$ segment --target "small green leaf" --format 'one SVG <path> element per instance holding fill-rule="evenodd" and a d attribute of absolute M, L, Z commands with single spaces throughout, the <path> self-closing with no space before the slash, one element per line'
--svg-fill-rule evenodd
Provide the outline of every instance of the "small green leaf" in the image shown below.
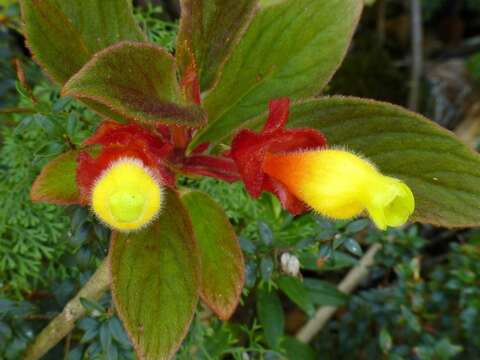
<path fill-rule="evenodd" d="M 383 353 L 387 355 L 390 351 L 392 347 L 392 339 L 390 334 L 386 328 L 383 328 L 380 333 L 379 341 L 380 349 L 381 347 Z"/>
<path fill-rule="evenodd" d="M 196 61 L 202 90 L 206 91 L 212 86 L 215 79 L 220 74 L 223 63 L 238 41 L 242 32 L 253 16 L 257 0 L 181 0 L 181 17 L 179 34 L 177 40 L 177 56 L 179 64 L 186 65 L 190 62 L 190 51 L 192 51 Z"/>
<path fill-rule="evenodd" d="M 66 83 L 62 90 L 63 95 L 73 96 L 78 98 L 94 101 L 108 107 L 114 112 L 132 121 L 147 122 L 157 122 L 197 126 L 206 122 L 206 115 L 196 104 L 185 104 L 178 83 L 174 58 L 163 49 L 152 44 L 133 42 L 122 42 L 105 49 L 98 53 L 77 73 Z"/>
<path fill-rule="evenodd" d="M 341 292 L 333 285 L 331 283 L 313 278 L 304 278 L 303 283 L 304 287 L 309 290 L 309 295 L 313 303 L 317 305 L 326 305 L 337 306 L 344 305 L 348 297 L 348 296 Z"/>
<path fill-rule="evenodd" d="M 351 238 L 347 238 L 343 243 L 344 248 L 348 251 L 354 255 L 359 256 L 363 255 L 363 251 L 360 245 L 355 239 Z"/>
<path fill-rule="evenodd" d="M 262 326 L 267 344 L 273 349 L 277 349 L 280 344 L 280 341 L 284 333 L 284 327 L 285 323 L 284 314 L 281 302 L 277 293 L 275 290 L 269 290 L 263 287 L 258 289 L 257 294 L 257 312 L 260 323 Z"/>
<path fill-rule="evenodd" d="M 199 281 L 199 254 L 195 244 L 192 226 L 188 213 L 176 193 L 168 189 L 165 193 L 164 207 L 158 219 L 148 227 L 138 232 L 113 234 L 109 256 L 112 276 L 112 293 L 116 308 L 140 359 L 169 359 L 178 348 L 187 331 L 195 310 L 198 299 Z"/>
<path fill-rule="evenodd" d="M 315 360 L 320 359 L 312 348 L 308 345 L 303 343 L 292 337 L 289 336 L 284 338 L 282 345 L 286 351 L 286 358 L 288 359 Z"/>
<path fill-rule="evenodd" d="M 311 299 L 309 290 L 302 284 L 299 279 L 292 277 L 286 276 L 282 276 L 277 279 L 277 283 L 280 289 L 296 304 L 309 316 L 313 316 L 315 309 L 312 299 Z"/>
<path fill-rule="evenodd" d="M 106 310 L 97 302 L 96 301 L 85 298 L 80 298 L 80 302 L 84 308 L 91 312 L 98 311 L 96 312 L 102 313 Z"/>
<path fill-rule="evenodd" d="M 182 200 L 189 211 L 201 258 L 201 269 L 200 294 L 202 298 L 215 313 L 222 319 L 228 319 L 234 312 L 239 302 L 244 283 L 244 267 L 243 255 L 235 233 L 224 211 L 210 196 L 198 191 L 190 191 L 182 194 Z"/>
<path fill-rule="evenodd" d="M 136 23 L 132 13 L 132 8 L 130 0 L 84 0 L 80 1 L 64 0 L 20 0 L 22 15 L 28 47 L 32 50 L 35 59 L 51 76 L 56 81 L 63 84 L 81 68 L 98 51 L 123 40 L 145 41 L 147 39 Z"/>
<path fill-rule="evenodd" d="M 286 96 L 296 100 L 319 94 L 340 64 L 346 52 L 360 16 L 363 4 L 362 0 L 281 0 L 272 5 L 261 7 L 257 12 L 239 43 L 227 60 L 222 70 L 216 86 L 209 91 L 204 100 L 205 108 L 209 116 L 209 124 L 198 133 L 191 145 L 192 150 L 196 145 L 208 141 L 214 144 L 220 142 L 230 135 L 238 128 L 246 125 L 250 119 L 265 112 L 271 99 Z"/>
<path fill-rule="evenodd" d="M 66 205 L 78 203 L 79 199 L 79 194 L 76 181 L 77 157 L 80 152 L 71 150 L 59 156 L 47 164 L 34 182 L 31 192 L 31 197 L 33 201 L 39 201 L 62 205 Z"/>
<path fill-rule="evenodd" d="M 480 157 L 460 141 L 451 133 L 419 115 L 397 106 L 391 104 L 355 98 L 333 97 L 306 101 L 292 106 L 289 127 L 310 127 L 318 129 L 325 134 L 330 145 L 346 147 L 365 156 L 381 169 L 384 174 L 402 179 L 408 184 L 414 193 L 416 205 L 414 219 L 421 222 L 450 227 L 466 227 L 480 224 Z M 259 117 L 255 122 L 255 127 L 261 127 L 263 120 Z"/>
<path fill-rule="evenodd" d="M 258 232 L 263 243 L 267 246 L 271 246 L 273 243 L 273 233 L 269 225 L 262 221 L 259 221 L 257 227 L 258 225 Z"/>
<path fill-rule="evenodd" d="M 271 278 L 273 271 L 274 267 L 274 263 L 272 258 L 270 256 L 266 256 L 261 259 L 260 265 L 260 269 L 261 275 L 263 280 L 268 282 Z"/>

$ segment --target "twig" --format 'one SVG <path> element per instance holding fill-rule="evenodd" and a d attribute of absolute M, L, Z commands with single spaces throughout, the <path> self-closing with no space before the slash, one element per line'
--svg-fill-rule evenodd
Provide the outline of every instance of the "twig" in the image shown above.
<path fill-rule="evenodd" d="M 368 275 L 369 269 L 374 263 L 375 255 L 381 250 L 382 245 L 377 243 L 371 246 L 362 258 L 357 266 L 351 270 L 349 272 L 339 285 L 338 290 L 346 294 L 352 293 L 357 287 Z M 310 320 L 300 329 L 296 335 L 296 338 L 303 343 L 309 343 L 313 338 L 323 327 L 335 313 L 338 308 L 334 306 L 325 306 L 318 309 L 314 317 Z"/>
<path fill-rule="evenodd" d="M 85 315 L 87 311 L 80 302 L 80 298 L 86 298 L 92 300 L 98 300 L 109 288 L 110 279 L 107 259 L 105 259 L 94 274 L 79 292 L 65 307 L 62 312 L 51 321 L 35 339 L 33 343 L 27 348 L 25 355 L 24 360 L 38 360 L 67 335 L 74 327 L 76 321 Z"/>
<path fill-rule="evenodd" d="M 423 70 L 423 39 L 422 16 L 422 10 L 420 0 L 411 0 L 411 25 L 412 47 L 412 69 L 408 107 L 413 111 L 417 111 L 420 97 L 420 82 Z"/>

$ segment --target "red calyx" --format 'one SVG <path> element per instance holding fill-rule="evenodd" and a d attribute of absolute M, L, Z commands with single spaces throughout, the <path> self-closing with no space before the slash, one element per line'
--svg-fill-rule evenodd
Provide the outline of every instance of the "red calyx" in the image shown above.
<path fill-rule="evenodd" d="M 233 139 L 230 155 L 237 165 L 239 173 L 247 190 L 252 197 L 257 198 L 264 191 L 272 192 L 278 197 L 284 208 L 296 216 L 308 210 L 305 204 L 296 198 L 283 184 L 272 178 L 262 170 L 265 157 L 267 153 L 285 153 L 322 148 L 326 146 L 326 139 L 322 133 L 313 129 L 284 129 L 285 125 L 288 120 L 290 102 L 288 98 L 282 98 L 269 102 L 269 116 L 263 128 L 259 133 L 249 130 L 240 130 Z"/>
<path fill-rule="evenodd" d="M 134 158 L 142 161 L 144 165 L 150 168 L 164 185 L 171 187 L 175 187 L 175 174 L 167 167 L 166 162 L 173 152 L 173 145 L 169 142 L 164 140 L 160 134 L 153 133 L 137 124 L 121 124 L 111 121 L 106 121 L 101 124 L 96 133 L 85 141 L 83 145 L 101 145 L 100 152 L 95 156 L 88 151 L 82 151 L 79 156 L 78 160 L 77 175 L 77 183 L 79 187 L 81 199 L 81 203 L 85 204 L 89 202 L 90 192 L 95 182 L 98 178 L 112 163 L 121 158 Z"/>

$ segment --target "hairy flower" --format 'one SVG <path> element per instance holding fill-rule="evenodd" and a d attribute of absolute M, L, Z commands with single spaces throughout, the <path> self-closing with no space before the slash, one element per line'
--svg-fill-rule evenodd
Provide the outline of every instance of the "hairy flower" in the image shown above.
<path fill-rule="evenodd" d="M 398 179 L 382 175 L 373 164 L 359 156 L 344 150 L 325 150 L 320 150 L 296 152 L 281 154 L 267 154 L 262 169 L 269 175 L 279 181 L 287 187 L 289 191 L 320 214 L 337 219 L 348 219 L 359 215 L 366 210 L 378 228 L 385 229 L 389 226 L 399 226 L 405 223 L 414 210 L 414 197 L 408 186 Z"/>
<path fill-rule="evenodd" d="M 239 173 L 250 195 L 257 197 L 264 191 L 272 192 L 279 198 L 284 208 L 296 215 L 312 209 L 325 216 L 337 219 L 347 219 L 357 216 L 366 211 L 381 230 L 389 226 L 399 226 L 405 223 L 414 210 L 414 199 L 411 190 L 400 180 L 382 175 L 372 163 L 348 151 L 327 149 L 326 141 L 322 133 L 314 129 L 288 129 L 284 128 L 289 116 L 289 100 L 284 98 L 270 101 L 270 114 L 263 129 L 259 133 L 249 130 L 242 130 L 233 139 L 230 155 L 237 165 Z"/>
<path fill-rule="evenodd" d="M 93 146 L 95 151 L 86 150 L 81 152 L 78 159 L 77 178 L 82 203 L 89 205 L 100 220 L 113 229 L 121 231 L 130 231 L 141 228 L 150 223 L 158 214 L 161 208 L 162 186 L 175 187 L 174 175 L 165 164 L 165 159 L 169 157 L 173 150 L 172 144 L 164 140 L 161 134 L 148 131 L 139 125 L 133 124 L 122 125 L 107 120 L 100 127 L 95 134 L 85 141 L 84 145 Z M 94 146 L 99 146 L 98 151 Z"/>
<path fill-rule="evenodd" d="M 102 174 L 96 182 L 93 188 L 91 198 L 91 206 L 97 217 L 106 224 L 112 228 L 121 231 L 128 231 L 138 229 L 150 223 L 158 214 L 160 210 L 162 201 L 162 189 L 160 183 L 155 177 L 149 169 L 145 167 L 141 161 L 131 158 L 121 158 L 112 164 Z"/>

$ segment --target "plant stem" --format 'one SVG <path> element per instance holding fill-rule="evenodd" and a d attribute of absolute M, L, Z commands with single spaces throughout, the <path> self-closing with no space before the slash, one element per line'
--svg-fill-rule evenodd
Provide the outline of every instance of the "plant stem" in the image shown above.
<path fill-rule="evenodd" d="M 352 293 L 357 287 L 368 275 L 369 269 L 374 263 L 375 255 L 381 250 L 382 245 L 377 243 L 377 244 L 372 245 L 361 259 L 358 265 L 350 271 L 338 286 L 338 290 L 346 294 Z M 297 333 L 296 338 L 303 343 L 309 343 L 313 338 L 323 327 L 335 313 L 338 307 L 333 306 L 324 306 L 319 308 L 314 317 L 305 324 Z"/>
<path fill-rule="evenodd" d="M 423 39 L 422 16 L 422 10 L 420 0 L 410 0 L 411 8 L 412 57 L 412 69 L 408 107 L 413 111 L 417 111 L 419 106 L 420 94 L 421 78 L 423 70 Z"/>
<path fill-rule="evenodd" d="M 108 259 L 105 259 L 94 274 L 74 298 L 67 303 L 62 312 L 53 319 L 42 331 L 35 339 L 33 343 L 27 348 L 25 355 L 24 360 L 38 360 L 66 336 L 74 327 L 76 321 L 86 315 L 87 311 L 82 305 L 80 301 L 81 298 L 86 298 L 90 300 L 98 300 L 109 289 L 110 279 L 108 263 Z"/>

